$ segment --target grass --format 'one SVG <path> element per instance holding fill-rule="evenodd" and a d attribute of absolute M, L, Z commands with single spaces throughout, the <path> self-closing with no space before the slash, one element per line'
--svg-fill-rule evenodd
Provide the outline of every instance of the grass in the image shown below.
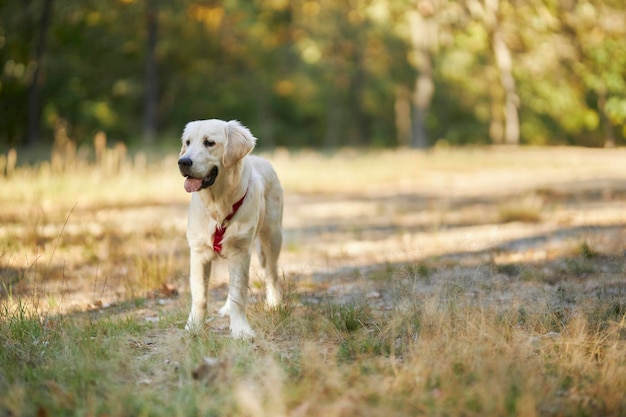
<path fill-rule="evenodd" d="M 256 312 L 252 324 L 274 333 L 272 338 L 261 337 L 257 345 L 235 341 L 211 331 L 192 338 L 174 324 L 184 318 L 178 310 L 163 312 L 163 319 L 155 324 L 136 319 L 131 310 L 120 309 L 115 315 L 97 313 L 55 316 L 27 312 L 25 308 L 6 309 L 0 313 L 3 373 L 0 383 L 3 392 L 1 405 L 5 415 L 285 415 L 445 415 L 622 415 L 626 409 L 623 393 L 626 386 L 624 307 L 605 308 L 602 298 L 572 314 L 565 323 L 554 308 L 523 310 L 524 306 L 497 308 L 477 303 L 459 290 L 426 300 L 416 297 L 412 308 L 400 308 L 386 312 L 372 311 L 365 301 L 346 305 L 328 304 L 326 311 L 305 305 L 288 312 Z M 204 356 L 223 358 L 222 371 L 199 381 L 190 377 Z M 279 326 L 274 315 L 282 315 Z"/>
<path fill-rule="evenodd" d="M 0 190 L 0 415 L 153 416 L 416 416 L 625 416 L 626 412 L 626 294 L 623 244 L 625 236 L 623 151 L 467 149 L 415 153 L 343 151 L 335 155 L 277 153 L 271 156 L 286 188 L 285 244 L 281 258 L 287 302 L 275 311 L 262 307 L 263 285 L 255 278 L 259 268 L 253 265 L 249 319 L 259 335 L 253 343 L 231 340 L 225 319 L 213 317 L 197 337 L 183 331 L 188 310 L 185 194 L 175 170 L 175 157 L 148 163 L 145 158 L 112 161 L 120 149 L 101 157 L 106 163 L 81 162 L 61 168 L 17 166 Z M 210 292 L 210 311 L 227 294 L 223 274 L 216 269 Z M 508 207 L 523 207 L 521 213 L 507 214 Z M 611 199 L 598 199 L 600 187 Z"/>

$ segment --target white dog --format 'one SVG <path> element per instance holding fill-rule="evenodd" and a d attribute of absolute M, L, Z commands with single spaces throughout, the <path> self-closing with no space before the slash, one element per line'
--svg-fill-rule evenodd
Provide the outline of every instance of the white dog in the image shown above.
<path fill-rule="evenodd" d="M 213 260 L 222 260 L 227 263 L 229 272 L 229 294 L 224 306 L 218 311 L 221 316 L 230 315 L 230 328 L 232 336 L 238 338 L 250 338 L 254 335 L 246 316 L 246 306 L 252 245 L 256 241 L 260 260 L 266 275 L 266 304 L 273 308 L 281 302 L 281 292 L 278 282 L 277 262 L 282 242 L 282 227 L 283 193 L 278 177 L 268 161 L 258 157 L 248 155 L 255 146 L 256 139 L 249 130 L 237 121 L 225 121 L 213 119 L 189 122 L 182 133 L 182 147 L 178 163 L 181 174 L 186 177 L 184 187 L 186 191 L 192 193 L 189 210 L 187 238 L 190 249 L 190 287 L 192 304 L 186 327 L 190 331 L 198 331 L 204 324 L 207 306 L 207 286 Z"/>

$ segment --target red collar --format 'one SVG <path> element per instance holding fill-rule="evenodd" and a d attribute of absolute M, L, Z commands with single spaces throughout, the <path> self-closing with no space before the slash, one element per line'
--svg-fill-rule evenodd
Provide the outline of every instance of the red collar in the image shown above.
<path fill-rule="evenodd" d="M 241 206 L 247 194 L 248 188 L 241 199 L 235 203 L 232 207 L 232 211 L 224 220 L 221 225 L 216 226 L 213 242 L 213 251 L 220 255 L 222 248 L 222 242 L 226 228 L 225 223 L 231 220 L 235 215 Z"/>

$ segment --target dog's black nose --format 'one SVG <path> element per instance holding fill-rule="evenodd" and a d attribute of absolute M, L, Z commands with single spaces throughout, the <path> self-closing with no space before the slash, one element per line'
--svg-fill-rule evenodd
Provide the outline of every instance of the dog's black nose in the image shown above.
<path fill-rule="evenodd" d="M 183 157 L 185 158 L 181 158 L 178 160 L 178 164 L 180 168 L 193 166 L 192 165 L 192 159 L 187 157 Z"/>

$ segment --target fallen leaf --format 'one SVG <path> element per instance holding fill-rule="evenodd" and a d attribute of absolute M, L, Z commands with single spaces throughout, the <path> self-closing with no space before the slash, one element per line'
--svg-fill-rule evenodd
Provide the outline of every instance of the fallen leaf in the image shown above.
<path fill-rule="evenodd" d="M 196 380 L 204 380 L 210 383 L 219 378 L 221 373 L 226 369 L 226 363 L 216 358 L 203 357 L 203 363 L 199 365 L 196 369 L 192 371 L 192 377 Z"/>
<path fill-rule="evenodd" d="M 169 297 L 173 297 L 178 296 L 178 290 L 176 286 L 176 285 L 168 283 L 163 283 L 161 288 L 161 292 L 164 296 Z"/>
<path fill-rule="evenodd" d="M 48 417 L 49 415 L 47 411 L 44 407 L 40 405 L 37 410 L 36 416 L 39 417 Z"/>

